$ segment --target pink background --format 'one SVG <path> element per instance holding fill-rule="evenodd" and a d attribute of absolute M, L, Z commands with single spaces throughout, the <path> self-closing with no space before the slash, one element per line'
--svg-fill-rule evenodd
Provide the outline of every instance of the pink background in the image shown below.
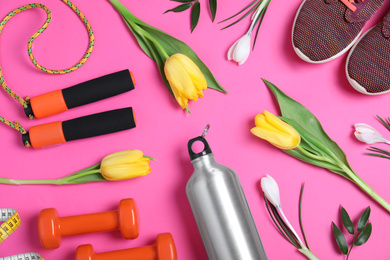
<path fill-rule="evenodd" d="M 25 179 L 32 178 L 58 178 L 99 162 L 103 157 L 113 152 L 130 149 L 140 149 L 147 155 L 156 157 L 156 161 L 151 163 L 152 171 L 149 175 L 133 180 L 65 186 L 0 186 L 0 208 L 17 208 L 22 219 L 22 226 L 0 245 L 0 257 L 27 252 L 38 252 L 46 259 L 74 259 L 77 245 L 91 243 L 98 253 L 153 244 L 158 233 L 171 232 L 175 240 L 179 258 L 187 260 L 208 259 L 185 193 L 185 185 L 193 170 L 186 148 L 188 140 L 201 134 L 206 124 L 212 124 L 207 137 L 217 161 L 234 169 L 239 176 L 269 259 L 306 259 L 278 233 L 267 213 L 259 186 L 259 179 L 266 174 L 272 175 L 279 184 L 284 211 L 295 228 L 299 232 L 298 202 L 301 183 L 306 182 L 303 206 L 303 220 L 310 246 L 315 254 L 322 259 L 344 259 L 334 242 L 331 226 L 333 220 L 340 226 L 339 209 L 342 204 L 355 222 L 367 206 L 371 206 L 372 235 L 366 245 L 353 249 L 350 259 L 389 259 L 390 215 L 350 182 L 323 169 L 302 163 L 254 136 L 249 131 L 254 125 L 254 116 L 264 110 L 280 113 L 271 94 L 260 79 L 267 79 L 304 105 L 316 115 L 331 138 L 335 140 L 346 153 L 354 170 L 384 198 L 390 201 L 389 181 L 389 161 L 363 155 L 368 145 L 358 142 L 353 135 L 353 123 L 366 122 L 390 138 L 390 133 L 376 120 L 375 115 L 389 116 L 389 94 L 371 97 L 358 93 L 348 84 L 345 74 L 346 55 L 326 64 L 316 65 L 305 63 L 296 56 L 291 45 L 291 28 L 300 0 L 288 1 L 273 0 L 262 25 L 255 50 L 244 65 L 240 66 L 226 60 L 227 49 L 247 30 L 250 21 L 246 19 L 230 29 L 221 31 L 222 25 L 211 22 L 207 1 L 200 0 L 202 9 L 198 27 L 190 34 L 190 12 L 161 14 L 166 10 L 176 6 L 175 2 L 147 0 L 123 0 L 124 4 L 138 17 L 187 43 L 206 64 L 229 94 L 225 95 L 213 90 L 205 90 L 205 97 L 190 103 L 191 115 L 186 116 L 164 86 L 155 63 L 144 54 L 119 15 L 106 0 L 93 1 L 75 0 L 74 2 L 89 19 L 95 34 L 95 48 L 90 58 L 82 68 L 68 75 L 56 76 L 43 73 L 34 67 L 29 60 L 26 49 L 28 38 L 45 22 L 45 13 L 39 9 L 30 10 L 16 16 L 6 26 L 0 38 L 0 62 L 6 82 L 17 94 L 34 96 L 127 68 L 135 74 L 137 85 L 133 91 L 48 118 L 31 121 L 25 117 L 21 106 L 4 93 L 0 93 L 0 114 L 11 120 L 18 120 L 28 130 L 31 126 L 129 106 L 135 109 L 138 123 L 137 128 L 114 134 L 71 142 L 58 146 L 37 150 L 25 148 L 18 133 L 4 125 L 0 126 L 1 177 Z M 134 198 L 138 205 L 141 218 L 141 232 L 139 238 L 132 241 L 122 239 L 119 232 L 99 233 L 64 238 L 61 248 L 47 251 L 40 246 L 36 224 L 39 213 L 44 208 L 54 207 L 64 216 L 116 210 L 122 198 Z M 36 40 L 33 53 L 41 64 L 49 68 L 60 69 L 73 65 L 83 54 L 88 43 L 86 30 L 75 14 L 64 4 L 59 1 L 40 0 L 53 12 L 53 22 L 43 35 Z M 217 22 L 242 9 L 250 1 L 218 0 Z M 31 1 L 25 0 L 5 1 L 1 0 L 0 18 L 12 10 Z M 366 26 L 365 31 L 380 20 L 390 5 L 388 2 Z M 390 149 L 379 143 L 378 147 Z"/>

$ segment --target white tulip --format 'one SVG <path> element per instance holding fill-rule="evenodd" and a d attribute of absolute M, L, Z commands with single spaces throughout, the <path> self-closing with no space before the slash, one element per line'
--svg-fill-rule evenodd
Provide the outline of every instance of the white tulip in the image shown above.
<path fill-rule="evenodd" d="M 242 65 L 247 59 L 249 57 L 251 46 L 251 32 L 247 33 L 235 42 L 230 48 L 228 52 L 228 60 L 232 60 L 239 63 L 238 64 L 238 65 Z"/>
<path fill-rule="evenodd" d="M 390 144 L 390 141 L 389 141 L 385 138 L 376 130 L 372 127 L 366 124 L 362 123 L 358 123 L 354 125 L 355 127 L 355 137 L 360 141 L 368 144 L 381 143 L 385 143 Z"/>

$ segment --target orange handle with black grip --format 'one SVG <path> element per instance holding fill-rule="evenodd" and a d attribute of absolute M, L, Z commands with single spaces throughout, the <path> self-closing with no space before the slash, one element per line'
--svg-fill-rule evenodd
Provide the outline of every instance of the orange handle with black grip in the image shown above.
<path fill-rule="evenodd" d="M 133 108 L 129 107 L 120 109 L 103 112 L 61 122 L 61 121 L 35 126 L 31 127 L 28 133 L 22 135 L 23 143 L 26 144 L 30 144 L 34 148 L 40 148 L 63 143 L 74 140 L 97 136 L 116 132 L 129 129 L 136 127 L 136 120 Z"/>
<path fill-rule="evenodd" d="M 36 118 L 41 118 L 67 111 L 69 109 L 87 104 L 107 98 L 132 90 L 135 86 L 135 82 L 133 74 L 128 69 L 110 74 L 94 79 L 63 89 L 57 90 L 30 98 L 30 102 L 29 107 L 25 108 L 25 112 L 28 117 L 31 115 Z"/>

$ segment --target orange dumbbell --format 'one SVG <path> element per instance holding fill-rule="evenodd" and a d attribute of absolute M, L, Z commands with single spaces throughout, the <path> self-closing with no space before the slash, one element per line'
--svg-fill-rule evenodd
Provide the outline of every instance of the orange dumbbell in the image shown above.
<path fill-rule="evenodd" d="M 63 236 L 69 236 L 82 234 L 118 230 L 118 228 L 125 239 L 136 239 L 139 235 L 139 216 L 137 207 L 135 201 L 132 199 L 122 199 L 119 204 L 119 209 L 115 211 L 82 215 L 66 217 L 59 217 L 57 210 L 52 208 L 42 210 L 39 216 L 38 227 L 40 240 L 43 247 L 47 249 L 54 249 L 60 246 Z"/>
<path fill-rule="evenodd" d="M 169 233 L 162 233 L 157 236 L 156 244 L 152 246 L 141 247 L 115 251 L 102 253 L 96 253 L 91 245 L 82 245 L 77 248 L 76 255 L 76 260 L 113 260 L 111 259 L 120 260 L 126 260 L 130 259 L 135 260 L 177 260 L 177 256 L 175 244 L 171 234 Z"/>

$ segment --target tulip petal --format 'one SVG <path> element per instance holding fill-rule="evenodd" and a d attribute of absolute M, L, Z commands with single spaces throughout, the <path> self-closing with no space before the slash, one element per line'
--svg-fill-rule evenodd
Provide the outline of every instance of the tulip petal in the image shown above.
<path fill-rule="evenodd" d="M 108 165 L 120 165 L 122 164 L 136 161 L 143 157 L 143 152 L 139 150 L 125 150 L 127 151 L 122 151 L 113 153 L 103 158 L 101 165 L 103 166 Z"/>
<path fill-rule="evenodd" d="M 290 125 L 285 122 L 277 117 L 273 114 L 267 111 L 264 111 L 264 115 L 267 122 L 273 126 L 281 131 L 282 131 L 294 136 L 299 136 L 300 139 L 300 137 L 299 133 Z"/>
<path fill-rule="evenodd" d="M 269 142 L 273 145 L 281 149 L 285 150 L 289 150 L 294 148 L 299 144 L 300 140 L 288 134 L 280 132 L 280 133 L 270 130 L 259 127 L 255 127 L 251 129 L 252 134 L 256 135 L 256 136 Z"/>

